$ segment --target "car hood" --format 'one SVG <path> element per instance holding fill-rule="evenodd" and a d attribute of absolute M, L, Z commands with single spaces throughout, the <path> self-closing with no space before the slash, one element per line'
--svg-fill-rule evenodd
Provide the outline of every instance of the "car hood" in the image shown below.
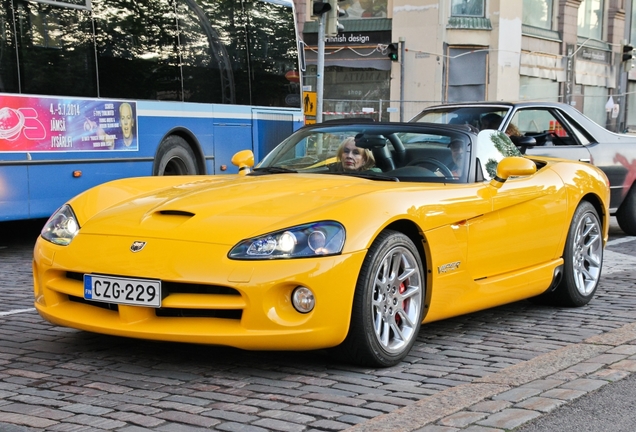
<path fill-rule="evenodd" d="M 80 234 L 120 235 L 150 238 L 165 238 L 224 244 L 233 244 L 242 239 L 299 224 L 328 218 L 337 220 L 342 211 L 337 208 L 345 203 L 375 191 L 385 190 L 400 184 L 383 181 L 374 181 L 348 176 L 325 175 L 276 174 L 264 176 L 231 177 L 226 180 L 217 176 L 204 180 L 199 177 L 195 180 L 166 187 L 149 192 L 145 191 L 121 201 L 91 216 L 82 224 Z M 125 189 L 133 184 L 120 180 L 116 187 Z M 82 200 L 71 205 L 82 206 Z M 83 201 L 90 200 L 90 194 Z"/>

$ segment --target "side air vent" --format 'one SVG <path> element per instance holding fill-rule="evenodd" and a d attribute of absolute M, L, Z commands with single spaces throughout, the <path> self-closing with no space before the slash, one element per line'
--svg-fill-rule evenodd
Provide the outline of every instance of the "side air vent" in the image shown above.
<path fill-rule="evenodd" d="M 178 216 L 193 217 L 195 214 L 191 212 L 176 210 L 163 210 L 158 213 L 163 214 L 161 215 Z"/>

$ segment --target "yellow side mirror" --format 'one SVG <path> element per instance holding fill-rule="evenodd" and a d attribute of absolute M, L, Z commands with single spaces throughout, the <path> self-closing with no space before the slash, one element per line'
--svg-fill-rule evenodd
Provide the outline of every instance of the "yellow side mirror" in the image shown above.
<path fill-rule="evenodd" d="M 239 175 L 245 175 L 251 172 L 251 169 L 254 165 L 254 153 L 250 150 L 243 150 L 238 152 L 233 156 L 231 160 L 232 164 L 238 167 L 239 171 Z"/>
<path fill-rule="evenodd" d="M 536 171 L 536 165 L 532 160 L 522 157 L 513 156 L 502 159 L 497 165 L 497 175 L 491 180 L 490 185 L 498 189 L 511 177 L 518 176 L 526 176 L 534 174 Z"/>

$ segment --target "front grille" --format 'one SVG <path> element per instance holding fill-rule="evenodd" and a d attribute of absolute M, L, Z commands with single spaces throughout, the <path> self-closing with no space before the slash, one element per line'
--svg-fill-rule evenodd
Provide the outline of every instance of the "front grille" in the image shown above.
<path fill-rule="evenodd" d="M 97 307 L 113 311 L 119 311 L 119 305 L 110 303 L 93 301 L 91 300 L 87 300 L 81 297 L 73 296 L 69 295 L 68 297 L 70 301 L 74 302 L 81 303 Z"/>
<path fill-rule="evenodd" d="M 162 281 L 162 292 L 164 298 L 171 294 L 181 293 L 184 294 L 210 294 L 233 295 L 240 296 L 240 293 L 236 290 L 232 288 L 220 286 L 199 284 L 180 283 L 172 282 Z"/>
<path fill-rule="evenodd" d="M 193 309 L 178 308 L 160 308 L 156 310 L 156 316 L 161 317 L 178 317 L 187 318 L 191 317 L 198 318 L 216 318 L 240 320 L 242 316 L 242 310 Z"/>
<path fill-rule="evenodd" d="M 179 282 L 162 281 L 162 298 L 165 299 L 172 294 L 191 294 L 195 295 L 199 294 L 203 295 L 212 294 L 226 296 L 242 296 L 239 292 L 233 288 L 213 285 L 183 283 Z M 156 317 L 210 318 L 218 318 L 225 319 L 240 320 L 242 316 L 242 309 L 208 309 L 174 308 L 163 307 L 155 309 Z M 73 296 L 69 295 L 69 300 L 75 302 L 115 311 L 119 310 L 119 304 L 87 300 L 82 297 Z M 66 278 L 83 282 L 84 274 L 76 272 L 67 272 Z"/>

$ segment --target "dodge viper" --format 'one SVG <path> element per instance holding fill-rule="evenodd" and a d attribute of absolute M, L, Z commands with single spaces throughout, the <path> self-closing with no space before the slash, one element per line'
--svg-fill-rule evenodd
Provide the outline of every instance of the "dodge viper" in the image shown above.
<path fill-rule="evenodd" d="M 66 202 L 46 223 L 34 247 L 34 303 L 40 315 L 54 324 L 97 333 L 152 340 L 229 346 L 250 350 L 327 350 L 343 361 L 378 367 L 392 366 L 403 360 L 416 340 L 421 324 L 525 299 L 565 306 L 583 306 L 593 298 L 601 274 L 603 251 L 608 236 L 609 186 L 605 173 L 590 164 L 538 156 L 524 157 L 504 133 L 493 130 L 474 131 L 470 127 L 416 123 L 374 123 L 347 121 L 308 126 L 295 132 L 256 165 L 249 149 L 236 154 L 232 161 L 240 168 L 237 175 L 149 177 L 116 180 L 91 189 Z"/>

